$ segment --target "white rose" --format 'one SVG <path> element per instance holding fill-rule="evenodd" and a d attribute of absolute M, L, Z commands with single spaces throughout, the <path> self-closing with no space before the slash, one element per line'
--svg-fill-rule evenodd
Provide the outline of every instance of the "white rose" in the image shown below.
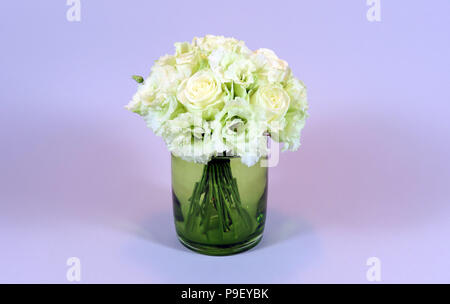
<path fill-rule="evenodd" d="M 206 119 L 212 118 L 216 113 L 222 109 L 224 100 L 224 93 L 222 89 L 221 84 L 217 79 L 211 70 L 201 70 L 193 75 L 193 76 L 183 81 L 178 88 L 177 97 L 180 102 L 184 105 L 189 112 L 201 114 Z"/>
<path fill-rule="evenodd" d="M 255 51 L 253 55 L 254 56 L 254 60 L 259 67 L 262 75 L 262 79 L 272 83 L 277 82 L 281 82 L 285 81 L 290 74 L 290 70 L 287 62 L 279 58 L 272 50 L 263 48 Z"/>
<path fill-rule="evenodd" d="M 251 100 L 251 104 L 255 107 L 256 111 L 260 114 L 260 118 L 266 120 L 269 124 L 276 121 L 280 121 L 286 113 L 289 107 L 290 102 L 290 98 L 288 94 L 281 86 L 277 85 L 267 85 L 261 87 L 252 95 Z"/>
<path fill-rule="evenodd" d="M 204 37 L 195 37 L 192 44 L 209 53 L 219 48 L 223 48 L 227 50 L 232 51 L 238 54 L 242 53 L 251 54 L 250 50 L 245 46 L 245 43 L 234 38 L 230 38 L 222 36 L 207 35 Z"/>
<path fill-rule="evenodd" d="M 200 57 L 197 50 L 190 44 L 186 42 L 181 43 L 175 43 L 176 50 L 175 61 L 175 65 L 178 71 L 185 77 L 190 77 L 197 69 L 200 62 Z"/>

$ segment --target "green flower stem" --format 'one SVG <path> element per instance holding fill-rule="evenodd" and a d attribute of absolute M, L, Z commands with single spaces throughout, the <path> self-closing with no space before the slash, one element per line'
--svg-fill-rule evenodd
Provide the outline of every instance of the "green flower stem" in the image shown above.
<path fill-rule="evenodd" d="M 233 177 L 229 159 L 212 159 L 204 168 L 200 181 L 195 184 L 192 195 L 189 199 L 190 205 L 187 217 L 186 227 L 188 231 L 193 232 L 197 224 L 209 240 L 209 234 L 215 234 L 219 239 L 223 239 L 225 234 L 231 231 L 234 236 L 236 236 L 236 229 L 232 229 L 237 225 L 243 225 L 237 222 L 243 222 L 244 227 L 251 228 L 252 226 L 251 219 L 247 212 L 242 206 L 236 179 Z"/>

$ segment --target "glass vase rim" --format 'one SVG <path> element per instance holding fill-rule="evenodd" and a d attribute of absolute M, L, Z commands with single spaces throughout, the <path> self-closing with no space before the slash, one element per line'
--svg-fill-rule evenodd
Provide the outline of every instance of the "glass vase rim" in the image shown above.
<path fill-rule="evenodd" d="M 228 159 L 241 158 L 241 156 L 233 155 L 216 155 L 211 157 L 211 161 L 213 159 Z M 182 157 L 174 155 L 173 153 L 169 153 L 174 157 L 183 159 L 182 158 Z"/>

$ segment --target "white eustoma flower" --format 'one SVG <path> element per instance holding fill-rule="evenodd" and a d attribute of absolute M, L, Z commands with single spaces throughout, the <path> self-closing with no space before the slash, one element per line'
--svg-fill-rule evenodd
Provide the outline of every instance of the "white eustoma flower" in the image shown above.
<path fill-rule="evenodd" d="M 219 78 L 223 82 L 233 82 L 245 88 L 248 88 L 255 83 L 255 78 L 253 74 L 256 70 L 256 67 L 249 55 L 237 54 L 224 48 L 220 48 L 213 51 L 208 57 L 209 62 L 211 69 Z"/>
<path fill-rule="evenodd" d="M 227 67 L 231 65 L 239 56 L 239 55 L 234 52 L 233 52 L 222 47 L 219 47 L 211 52 L 208 57 L 208 59 L 209 65 L 212 71 L 222 80 L 224 80 L 224 74 Z"/>
<path fill-rule="evenodd" d="M 213 139 L 217 152 L 227 151 L 227 155 L 236 155 L 241 156 L 242 162 L 249 166 L 253 165 L 258 161 L 261 156 L 267 156 L 267 139 L 264 133 L 267 125 L 257 120 L 255 113 L 247 100 L 243 98 L 238 98 L 228 102 L 221 112 L 216 115 L 216 118 L 212 124 L 213 128 Z"/>
<path fill-rule="evenodd" d="M 148 127 L 150 127 L 156 135 L 162 135 L 162 131 L 161 129 L 164 123 L 179 114 L 185 112 L 177 100 L 175 96 L 171 95 L 159 95 L 160 100 L 159 102 L 155 102 L 152 106 L 147 108 L 147 112 L 143 117 Z"/>
<path fill-rule="evenodd" d="M 171 119 L 176 112 L 182 112 L 182 108 L 175 97 L 177 88 L 184 76 L 174 67 L 175 61 L 173 56 L 167 55 L 160 58 L 153 67 L 150 75 L 138 89 L 131 102 L 126 107 L 126 108 L 143 116 L 147 124 L 157 135 L 161 134 L 160 128 L 165 121 Z"/>
<path fill-rule="evenodd" d="M 301 111 L 294 111 L 286 113 L 286 125 L 283 129 L 279 134 L 279 141 L 284 143 L 283 151 L 288 150 L 294 151 L 298 149 L 300 145 L 300 139 L 301 131 L 304 127 L 306 118 L 307 118 L 307 114 Z"/>
<path fill-rule="evenodd" d="M 141 115 L 146 115 L 149 107 L 154 106 L 161 102 L 165 102 L 163 96 L 176 94 L 176 90 L 182 79 L 184 78 L 171 63 L 175 63 L 172 57 L 167 55 L 160 58 L 152 68 L 150 76 L 145 80 L 143 84 L 139 85 L 138 90 L 135 94 L 130 102 L 126 107 L 128 109 Z"/>
<path fill-rule="evenodd" d="M 299 80 L 293 77 L 291 77 L 287 82 L 285 89 L 291 99 L 290 106 L 285 116 L 285 127 L 279 132 L 279 141 L 284 142 L 283 150 L 289 150 L 293 151 L 297 150 L 300 145 L 300 139 L 301 131 L 305 124 L 306 119 L 308 115 L 307 111 L 308 107 L 306 89 L 305 85 Z"/>
<path fill-rule="evenodd" d="M 290 109 L 295 109 L 303 111 L 307 111 L 308 107 L 307 98 L 306 88 L 303 82 L 293 77 L 291 77 L 287 82 L 286 86 L 284 88 L 291 98 Z"/>
<path fill-rule="evenodd" d="M 255 78 L 253 74 L 256 70 L 256 68 L 252 61 L 241 57 L 234 62 L 229 66 L 227 68 L 224 74 L 225 78 L 231 80 L 236 84 L 238 84 L 245 88 L 248 88 L 254 84 Z"/>
<path fill-rule="evenodd" d="M 207 163 L 211 158 L 214 153 L 214 146 L 212 142 L 212 134 L 209 122 L 206 121 L 199 116 L 191 113 L 182 113 L 172 120 L 166 121 L 163 127 L 162 135 L 164 138 L 169 150 L 174 155 L 188 161 L 191 161 L 199 163 Z"/>
<path fill-rule="evenodd" d="M 176 93 L 176 90 L 181 81 L 185 78 L 183 74 L 178 71 L 173 65 L 165 64 L 163 65 L 157 64 L 152 67 L 152 73 L 147 81 L 146 79 L 144 83 L 150 82 L 150 85 L 156 89 L 160 92 L 165 93 Z"/>

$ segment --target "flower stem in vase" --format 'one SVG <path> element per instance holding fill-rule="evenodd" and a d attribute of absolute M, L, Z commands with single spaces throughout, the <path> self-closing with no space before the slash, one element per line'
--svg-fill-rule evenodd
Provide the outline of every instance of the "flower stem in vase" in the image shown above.
<path fill-rule="evenodd" d="M 232 173 L 230 162 L 230 158 L 214 158 L 205 166 L 200 181 L 195 184 L 192 195 L 189 199 L 190 205 L 186 220 L 186 232 L 194 235 L 203 234 L 209 242 L 217 240 L 218 244 L 229 241 L 231 242 L 243 236 L 248 235 L 253 228 L 253 222 L 247 211 L 242 205 L 239 193 L 238 184 Z"/>

